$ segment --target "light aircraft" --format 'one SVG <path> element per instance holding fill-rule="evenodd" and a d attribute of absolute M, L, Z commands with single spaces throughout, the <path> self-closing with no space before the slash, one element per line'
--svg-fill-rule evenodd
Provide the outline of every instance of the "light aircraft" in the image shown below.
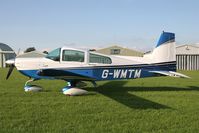
<path fill-rule="evenodd" d="M 31 79 L 26 82 L 24 87 L 25 91 L 32 91 L 42 89 L 38 86 L 28 85 L 30 82 L 42 79 L 58 79 L 63 80 L 67 82 L 67 86 L 62 89 L 63 93 L 67 95 L 79 95 L 87 93 L 86 91 L 76 87 L 84 81 L 91 81 L 96 87 L 96 81 L 133 79 L 140 78 L 152 77 L 161 76 L 168 76 L 175 77 L 190 78 L 187 76 L 176 72 L 176 65 L 175 42 L 175 34 L 163 31 L 156 46 L 152 52 L 144 55 L 143 57 L 122 56 L 110 55 L 106 55 L 91 51 L 82 49 L 64 47 L 58 48 L 54 50 L 45 56 L 36 56 L 40 54 L 36 54 L 32 57 L 26 54 L 26 56 L 20 55 L 15 58 L 16 59 L 5 61 L 10 67 L 6 79 L 8 79 L 14 67 L 20 72 L 24 75 L 31 78 Z"/>

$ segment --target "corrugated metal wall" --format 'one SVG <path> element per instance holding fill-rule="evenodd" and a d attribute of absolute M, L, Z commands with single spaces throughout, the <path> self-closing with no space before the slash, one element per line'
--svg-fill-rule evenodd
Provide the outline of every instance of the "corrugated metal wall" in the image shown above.
<path fill-rule="evenodd" d="M 3 67 L 3 55 L 4 54 L 0 53 L 0 68 Z"/>
<path fill-rule="evenodd" d="M 199 55 L 176 55 L 176 59 L 177 67 L 178 70 L 199 70 Z"/>

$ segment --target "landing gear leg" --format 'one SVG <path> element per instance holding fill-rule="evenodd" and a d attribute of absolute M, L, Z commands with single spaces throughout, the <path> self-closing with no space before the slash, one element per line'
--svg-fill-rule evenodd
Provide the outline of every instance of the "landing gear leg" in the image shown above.
<path fill-rule="evenodd" d="M 69 81 L 67 82 L 67 86 L 65 86 L 62 90 L 63 94 L 69 96 L 75 96 L 84 95 L 88 93 L 87 91 L 76 87 L 76 86 L 78 82 L 74 81 Z"/>
<path fill-rule="evenodd" d="M 35 81 L 35 79 L 31 79 L 29 80 L 25 83 L 24 88 L 25 92 L 30 92 L 28 91 L 36 92 L 40 91 L 43 89 L 39 86 L 33 85 L 28 85 L 29 83 Z"/>

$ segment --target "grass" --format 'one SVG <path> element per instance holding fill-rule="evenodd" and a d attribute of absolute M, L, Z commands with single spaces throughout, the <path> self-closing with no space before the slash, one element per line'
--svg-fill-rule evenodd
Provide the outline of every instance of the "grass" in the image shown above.
<path fill-rule="evenodd" d="M 98 82 L 98 87 L 94 88 L 89 85 L 85 89 L 95 94 L 92 95 L 72 97 L 64 96 L 61 92 L 61 88 L 66 84 L 62 81 L 51 81 L 46 80 L 36 81 L 35 84 L 40 85 L 45 88 L 42 92 L 36 93 L 28 93 L 24 92 L 23 88 L 25 81 L 29 79 L 23 76 L 15 70 L 9 80 L 5 80 L 6 74 L 8 69 L 0 69 L 0 133 L 19 132 L 55 132 L 59 133 L 64 132 L 81 133 L 86 132 L 111 132 L 116 133 L 137 132 L 155 132 L 175 133 L 192 132 L 199 132 L 199 71 L 183 71 L 181 72 L 193 78 L 189 79 L 183 79 L 167 77 L 118 81 L 104 82 Z"/>

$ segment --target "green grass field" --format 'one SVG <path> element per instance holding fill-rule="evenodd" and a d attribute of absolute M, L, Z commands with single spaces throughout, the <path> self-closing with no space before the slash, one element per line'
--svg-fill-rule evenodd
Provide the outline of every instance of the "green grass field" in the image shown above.
<path fill-rule="evenodd" d="M 16 71 L 12 74 L 9 80 L 5 81 L 6 74 L 8 69 L 0 69 L 0 133 L 19 132 L 46 132 L 66 133 L 65 132 L 79 133 L 83 132 L 88 133 L 96 132 L 100 133 L 107 132 L 117 133 L 136 132 L 136 133 L 151 132 L 157 133 L 162 132 L 168 133 L 199 132 L 199 71 L 181 72 L 191 77 L 191 79 L 183 79 L 167 77 L 118 81 L 104 82 L 98 82 L 98 87 L 94 88 L 90 85 L 84 89 L 92 93 L 92 95 L 72 97 L 65 96 L 61 92 L 61 88 L 66 84 L 62 81 L 52 81 L 48 80 L 36 81 L 35 84 L 40 85 L 45 88 L 42 92 L 36 93 L 26 93 L 23 89 L 25 81 L 29 79 Z"/>

